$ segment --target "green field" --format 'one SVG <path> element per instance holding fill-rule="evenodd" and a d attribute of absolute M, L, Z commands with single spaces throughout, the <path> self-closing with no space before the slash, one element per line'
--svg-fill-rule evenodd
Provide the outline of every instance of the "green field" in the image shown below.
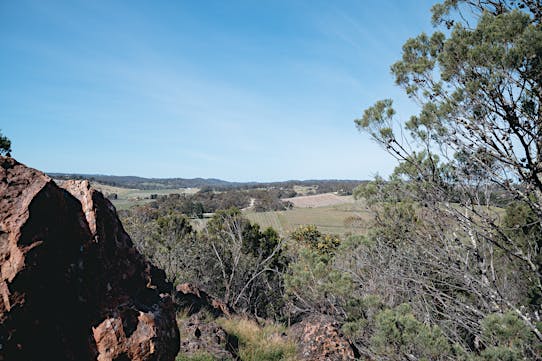
<path fill-rule="evenodd" d="M 286 235 L 300 226 L 312 224 L 317 226 L 321 232 L 340 235 L 347 233 L 364 233 L 366 228 L 365 222 L 370 218 L 364 202 L 355 200 L 351 197 L 339 197 L 349 202 L 335 205 L 318 206 L 318 202 L 323 195 L 312 196 L 316 203 L 311 203 L 310 208 L 296 207 L 290 210 L 283 211 L 255 212 L 249 209 L 243 212 L 251 222 L 257 223 L 263 228 L 272 227 L 282 235 Z M 163 189 L 145 190 L 115 187 L 94 182 L 92 186 L 106 195 L 116 193 L 118 198 L 111 201 L 118 210 L 127 209 L 133 206 L 152 202 L 151 195 L 166 195 L 174 193 L 182 194 L 198 192 L 198 188 Z M 191 222 L 195 229 L 203 229 L 208 219 L 195 220 Z"/>
<path fill-rule="evenodd" d="M 330 206 L 309 208 L 296 208 L 284 211 L 255 212 L 250 210 L 244 211 L 244 215 L 253 223 L 258 223 L 263 229 L 270 227 L 278 231 L 281 235 L 285 236 L 290 232 L 303 225 L 316 225 L 320 231 L 331 234 L 342 235 L 347 233 L 358 234 L 365 233 L 367 229 L 366 222 L 371 218 L 363 203 L 359 202 L 351 202 L 353 203 Z M 200 230 L 204 228 L 209 218 L 204 219 L 195 219 L 191 220 L 191 224 L 195 229 Z"/>
<path fill-rule="evenodd" d="M 152 201 L 151 195 L 155 194 L 159 196 L 161 195 L 178 194 L 191 194 L 195 193 L 200 189 L 196 188 L 187 188 L 165 189 L 142 190 L 138 189 L 124 188 L 111 186 L 98 183 L 92 183 L 92 187 L 93 187 L 106 195 L 114 193 L 117 194 L 118 199 L 112 199 L 111 201 L 117 210 L 126 209 L 136 205 L 141 205 Z"/>
<path fill-rule="evenodd" d="M 341 235 L 347 233 L 364 233 L 366 230 L 366 222 L 370 217 L 369 213 L 362 201 L 353 201 L 351 203 L 329 206 L 309 208 L 295 208 L 287 211 L 265 212 L 258 212 L 248 211 L 244 213 L 250 221 L 260 224 L 261 228 L 272 227 L 284 235 L 302 225 L 312 224 L 317 226 L 321 232 Z"/>

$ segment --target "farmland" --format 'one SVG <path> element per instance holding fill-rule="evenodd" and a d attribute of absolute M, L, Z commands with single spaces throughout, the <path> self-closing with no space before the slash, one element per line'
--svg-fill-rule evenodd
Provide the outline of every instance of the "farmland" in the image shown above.
<path fill-rule="evenodd" d="M 104 195 L 109 196 L 113 194 L 117 195 L 116 200 L 109 197 L 114 205 L 118 210 L 127 209 L 133 206 L 148 203 L 152 201 L 151 196 L 154 195 L 161 196 L 159 195 L 180 194 L 191 194 L 195 193 L 200 189 L 196 188 L 182 188 L 160 189 L 147 190 L 139 189 L 117 187 L 94 182 L 93 181 L 92 186 L 103 193 Z"/>
<path fill-rule="evenodd" d="M 283 201 L 287 201 L 292 203 L 295 207 L 304 208 L 309 208 L 331 206 L 341 204 L 355 203 L 352 196 L 340 196 L 334 193 L 323 193 L 325 194 L 310 195 L 304 196 L 300 196 L 288 198 L 284 198 Z"/>
<path fill-rule="evenodd" d="M 321 232 L 342 235 L 349 233 L 361 233 L 365 231 L 366 222 L 369 218 L 369 213 L 366 208 L 365 203 L 361 200 L 356 200 L 351 196 L 340 196 L 335 193 L 328 193 L 305 195 L 313 189 L 297 187 L 300 196 L 282 199 L 293 204 L 293 209 L 277 211 L 256 212 L 253 207 L 248 207 L 242 211 L 250 221 L 258 224 L 263 228 L 272 227 L 284 236 L 300 226 L 309 224 L 316 225 Z M 199 188 L 179 188 L 146 190 L 111 186 L 96 182 L 92 182 L 92 186 L 109 197 L 118 210 L 123 210 L 134 206 L 143 205 L 151 202 L 154 195 L 159 196 L 173 194 L 195 194 Z M 194 228 L 199 230 L 204 228 L 211 214 L 206 214 L 205 219 L 192 219 L 191 223 Z M 110 195 L 116 195 L 116 199 Z"/>
<path fill-rule="evenodd" d="M 369 214 L 363 201 L 357 201 L 349 196 L 338 196 L 330 194 L 296 197 L 289 199 L 294 205 L 293 209 L 284 211 L 260 212 L 246 211 L 245 214 L 251 221 L 259 224 L 262 228 L 271 227 L 275 229 L 284 235 L 295 229 L 301 225 L 314 224 L 324 233 L 340 234 L 351 233 L 361 233 L 365 231 L 365 223 L 369 218 Z M 296 207 L 296 198 L 300 199 Z M 330 204 L 331 201 L 335 201 L 335 204 Z"/>

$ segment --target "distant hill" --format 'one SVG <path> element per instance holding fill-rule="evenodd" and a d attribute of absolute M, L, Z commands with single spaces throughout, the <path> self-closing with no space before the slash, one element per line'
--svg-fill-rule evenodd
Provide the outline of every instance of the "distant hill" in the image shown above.
<path fill-rule="evenodd" d="M 108 175 L 86 174 L 52 173 L 47 174 L 56 179 L 86 179 L 108 185 L 127 188 L 142 189 L 146 190 L 151 189 L 187 188 L 202 188 L 206 187 L 217 188 L 231 188 L 240 185 L 249 183 L 236 183 L 215 179 L 193 178 L 194 179 L 174 178 L 147 178 L 135 176 L 118 176 Z"/>
<path fill-rule="evenodd" d="M 360 180 L 291 180 L 279 182 L 231 182 L 213 178 L 194 178 L 190 179 L 180 178 L 147 178 L 135 176 L 123 176 L 84 174 L 54 173 L 47 174 L 56 179 L 86 179 L 104 184 L 118 187 L 140 189 L 144 190 L 157 189 L 186 188 L 209 188 L 217 190 L 238 189 L 245 189 L 265 187 L 290 188 L 294 186 L 318 186 L 319 192 L 326 191 L 350 190 L 364 181 Z"/>

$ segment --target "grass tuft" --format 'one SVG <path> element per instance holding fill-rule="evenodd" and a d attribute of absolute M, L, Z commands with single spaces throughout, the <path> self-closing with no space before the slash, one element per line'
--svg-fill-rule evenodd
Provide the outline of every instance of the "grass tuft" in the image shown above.
<path fill-rule="evenodd" d="M 218 360 L 211 355 L 203 352 L 203 353 L 196 354 L 192 355 L 177 355 L 175 361 L 216 361 Z"/>
<path fill-rule="evenodd" d="M 221 318 L 216 321 L 229 333 L 237 337 L 239 341 L 239 356 L 244 361 L 296 361 L 296 344 L 281 336 L 285 332 L 285 327 L 274 324 L 268 324 L 262 327 L 252 320 L 240 317 L 235 317 L 231 318 Z"/>

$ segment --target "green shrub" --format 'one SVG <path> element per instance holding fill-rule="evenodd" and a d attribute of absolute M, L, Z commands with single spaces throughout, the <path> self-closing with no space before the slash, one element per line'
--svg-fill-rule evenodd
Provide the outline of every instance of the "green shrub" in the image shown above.
<path fill-rule="evenodd" d="M 482 339 L 487 348 L 481 354 L 483 360 L 492 361 L 500 360 L 507 361 L 511 361 L 533 359 L 542 352 L 542 346 L 538 343 L 533 334 L 519 318 L 516 314 L 511 311 L 503 314 L 493 314 L 486 316 L 482 322 Z"/>
<path fill-rule="evenodd" d="M 445 360 L 450 358 L 451 347 L 441 330 L 436 326 L 427 325 L 417 320 L 413 314 L 408 304 L 402 304 L 393 309 L 384 310 L 376 316 L 375 325 L 375 332 L 371 340 L 372 345 L 376 353 L 380 355 L 390 357 L 391 360 L 401 360 L 405 358 L 411 358 L 410 355 L 420 360 Z"/>
<path fill-rule="evenodd" d="M 321 233 L 315 225 L 307 225 L 299 227 L 290 234 L 290 237 L 294 240 L 308 247 L 317 251 L 323 255 L 332 255 L 340 245 L 341 241 L 339 238 L 333 235 Z"/>

